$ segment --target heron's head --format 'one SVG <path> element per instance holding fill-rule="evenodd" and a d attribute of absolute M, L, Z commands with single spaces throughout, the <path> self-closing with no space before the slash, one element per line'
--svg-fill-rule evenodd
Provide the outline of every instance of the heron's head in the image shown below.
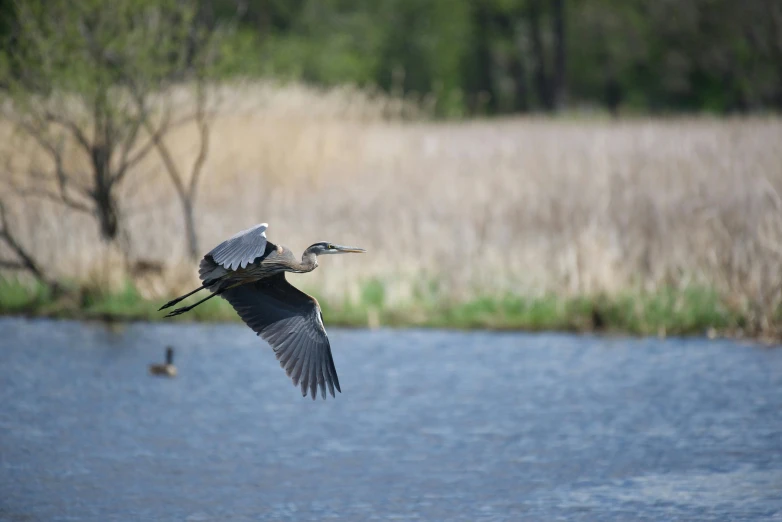
<path fill-rule="evenodd" d="M 367 251 L 361 248 L 345 246 L 327 242 L 318 242 L 308 247 L 305 252 L 314 254 L 317 256 L 322 255 L 333 254 L 356 253 L 363 253 Z"/>

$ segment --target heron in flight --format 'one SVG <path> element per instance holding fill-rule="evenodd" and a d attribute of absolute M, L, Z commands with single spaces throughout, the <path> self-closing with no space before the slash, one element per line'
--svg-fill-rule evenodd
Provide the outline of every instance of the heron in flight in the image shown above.
<path fill-rule="evenodd" d="M 202 286 L 163 305 L 159 310 L 163 310 L 204 289 L 211 291 L 209 296 L 191 305 L 173 310 L 166 317 L 179 315 L 218 295 L 229 302 L 245 323 L 272 347 L 279 362 L 295 385 L 301 387 L 302 396 L 306 397 L 308 390 L 315 401 L 318 387 L 324 400 L 327 386 L 331 396 L 335 397 L 334 390 L 341 391 L 320 307 L 316 299 L 292 286 L 285 278 L 285 272 L 304 273 L 314 270 L 318 265 L 318 255 L 366 252 L 363 248 L 349 247 L 326 242 L 319 242 L 307 247 L 299 261 L 287 247 L 271 243 L 266 237 L 267 223 L 262 223 L 236 234 L 213 249 L 200 261 L 199 275 Z"/>

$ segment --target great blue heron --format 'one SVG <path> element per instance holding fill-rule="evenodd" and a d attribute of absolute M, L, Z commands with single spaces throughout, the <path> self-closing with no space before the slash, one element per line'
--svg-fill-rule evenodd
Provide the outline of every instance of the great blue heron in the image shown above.
<path fill-rule="evenodd" d="M 173 364 L 173 348 L 169 345 L 166 350 L 166 364 L 150 364 L 148 367 L 150 374 L 155 375 L 160 375 L 172 377 L 176 376 L 177 372 L 176 368 Z"/>
<path fill-rule="evenodd" d="M 341 391 L 319 305 L 316 299 L 299 290 L 286 281 L 285 272 L 304 273 L 314 270 L 318 266 L 317 255 L 366 252 L 363 248 L 348 247 L 320 241 L 308 247 L 299 262 L 287 247 L 270 243 L 266 237 L 267 223 L 262 223 L 240 232 L 212 249 L 200 262 L 199 276 L 202 282 L 202 286 L 165 304 L 160 310 L 166 309 L 203 289 L 208 289 L 212 294 L 194 304 L 169 312 L 166 317 L 179 315 L 218 295 L 227 300 L 238 313 L 242 320 L 258 335 L 271 345 L 280 364 L 296 386 L 300 385 L 303 397 L 309 393 L 314 401 L 319 387 L 324 400 L 327 386 L 331 396 L 335 397 L 334 389 Z"/>

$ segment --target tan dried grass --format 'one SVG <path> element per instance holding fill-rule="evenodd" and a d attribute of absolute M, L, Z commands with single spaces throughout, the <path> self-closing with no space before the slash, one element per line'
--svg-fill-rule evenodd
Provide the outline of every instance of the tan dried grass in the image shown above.
<path fill-rule="evenodd" d="M 323 260 L 320 269 L 306 276 L 292 276 L 296 283 L 329 298 L 356 297 L 367 278 L 385 281 L 388 305 L 404 303 L 423 288 L 440 299 L 463 299 L 479 294 L 555 292 L 567 296 L 695 284 L 713 287 L 739 304 L 769 311 L 780 305 L 782 238 L 782 121 L 775 118 L 724 119 L 694 118 L 575 121 L 534 118 L 448 123 L 402 122 L 399 114 L 408 114 L 390 101 L 355 90 L 322 92 L 294 86 L 256 85 L 223 89 L 221 111 L 213 126 L 211 147 L 198 200 L 198 228 L 203 251 L 239 230 L 261 221 L 270 223 L 269 238 L 299 251 L 318 239 L 367 247 L 366 256 L 339 256 Z M 184 259 L 183 220 L 170 183 L 155 156 L 141 166 L 124 188 L 123 207 L 132 259 L 165 260 L 168 275 L 158 284 L 148 284 L 150 294 L 163 294 L 187 288 L 196 280 L 196 268 Z M 15 226 L 35 255 L 57 274 L 83 280 L 110 262 L 92 221 L 49 204 L 14 200 Z M 195 128 L 183 128 L 167 140 L 178 161 L 186 166 L 194 157 Z"/>

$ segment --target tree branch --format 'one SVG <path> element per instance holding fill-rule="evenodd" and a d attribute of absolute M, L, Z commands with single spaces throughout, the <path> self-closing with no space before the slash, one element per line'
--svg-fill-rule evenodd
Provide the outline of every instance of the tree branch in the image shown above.
<path fill-rule="evenodd" d="M 142 154 L 136 154 L 137 161 L 143 158 L 149 151 L 153 147 L 157 148 L 163 161 L 166 171 L 174 184 L 179 196 L 183 197 L 187 194 L 175 163 L 162 137 L 170 130 L 170 123 L 171 111 L 168 107 L 159 128 L 155 129 L 147 116 L 141 120 L 142 125 L 150 136 L 149 140 L 142 149 Z M 137 99 L 137 103 L 142 102 Z"/>
<path fill-rule="evenodd" d="M 120 181 L 126 174 L 130 170 L 150 153 L 152 149 L 156 147 L 156 143 L 162 140 L 163 136 L 172 130 L 179 127 L 192 120 L 194 116 L 189 114 L 175 120 L 171 121 L 171 111 L 169 107 L 165 112 L 162 122 L 155 130 L 149 118 L 149 113 L 145 112 L 139 120 L 140 125 L 147 130 L 150 135 L 147 141 L 131 156 L 128 154 L 123 157 L 119 167 L 115 176 L 115 182 Z"/>
<path fill-rule="evenodd" d="M 162 159 L 166 170 L 175 186 L 176 189 L 180 197 L 186 197 L 187 192 L 178 169 L 168 148 L 161 135 L 155 135 L 153 141 Z"/>
<path fill-rule="evenodd" d="M 44 172 L 31 167 L 27 172 L 27 177 L 38 182 L 46 184 L 50 184 L 56 181 L 56 176 L 51 173 Z M 77 193 L 87 198 L 91 198 L 91 189 L 76 180 L 68 180 L 68 184 L 70 184 Z"/>
<path fill-rule="evenodd" d="M 198 183 L 209 149 L 210 128 L 206 108 L 206 95 L 203 86 L 199 84 L 197 96 L 196 121 L 198 128 L 200 141 L 198 153 L 191 170 L 191 176 L 188 189 L 188 197 L 193 201 L 197 189 Z"/>
<path fill-rule="evenodd" d="M 69 198 L 63 199 L 59 194 L 52 192 L 40 187 L 30 188 L 26 188 L 14 187 L 14 191 L 20 195 L 28 197 L 31 196 L 55 202 L 77 211 L 86 213 L 91 215 L 95 211 L 89 206 Z"/>
<path fill-rule="evenodd" d="M 15 261 L 6 260 L 0 259 L 0 268 L 14 270 L 23 270 L 26 268 L 22 263 Z"/>
<path fill-rule="evenodd" d="M 45 121 L 51 123 L 55 123 L 68 130 L 74 137 L 79 144 L 80 144 L 87 154 L 91 154 L 91 145 L 86 136 L 76 123 L 73 122 L 60 115 L 57 115 L 47 110 L 44 114 Z"/>
<path fill-rule="evenodd" d="M 59 149 L 43 137 L 45 132 L 43 129 L 37 128 L 33 125 L 24 121 L 18 121 L 17 123 L 21 129 L 22 129 L 30 136 L 52 157 L 59 155 Z"/>
<path fill-rule="evenodd" d="M 63 163 L 61 146 L 53 144 L 44 137 L 45 131 L 36 128 L 35 126 L 25 122 L 19 122 L 20 127 L 31 137 L 36 141 L 39 145 L 51 158 L 54 163 L 54 175 L 57 183 L 60 196 L 59 197 L 64 203 L 72 208 L 78 209 L 85 206 L 73 199 L 68 193 L 68 188 L 73 185 L 85 196 L 91 197 L 90 191 L 74 182 L 74 176 L 70 175 L 65 169 Z M 31 171 L 32 177 L 43 178 L 37 172 Z"/>
<path fill-rule="evenodd" d="M 11 232 L 8 223 L 4 204 L 0 199 L 0 236 L 4 241 L 20 260 L 20 262 L 14 264 L 13 262 L 3 261 L 2 265 L 6 268 L 25 269 L 29 271 L 40 281 L 50 286 L 52 285 L 47 279 L 32 257 L 19 243 Z"/>
<path fill-rule="evenodd" d="M 115 181 L 119 181 L 123 178 L 129 167 L 129 155 L 138 138 L 138 133 L 141 128 L 143 119 L 146 119 L 147 115 L 147 108 L 141 99 L 141 104 L 137 109 L 139 113 L 132 123 L 127 135 L 121 144 L 120 163 L 115 177 Z"/>

